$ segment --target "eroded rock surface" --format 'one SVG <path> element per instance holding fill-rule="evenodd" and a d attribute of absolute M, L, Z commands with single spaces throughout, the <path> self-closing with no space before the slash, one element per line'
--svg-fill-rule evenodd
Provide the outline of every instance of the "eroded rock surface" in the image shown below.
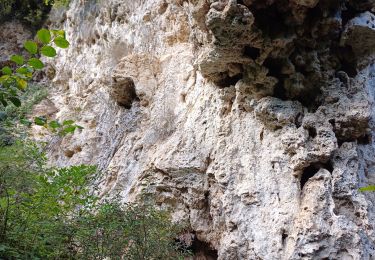
<path fill-rule="evenodd" d="M 187 221 L 194 238 L 213 247 L 209 257 L 224 259 L 373 259 L 375 255 L 374 233 L 375 195 L 358 192 L 358 188 L 375 182 L 374 108 L 375 82 L 373 13 L 374 1 L 264 0 L 125 1 L 111 0 L 94 2 L 73 0 L 65 15 L 56 11 L 50 18 L 50 26 L 63 26 L 72 45 L 58 61 L 51 94 L 60 118 L 72 118 L 85 127 L 82 131 L 58 140 L 51 154 L 59 165 L 87 163 L 98 164 L 103 173 L 100 183 L 101 194 L 121 194 L 124 200 L 133 200 L 142 192 L 151 193 L 160 207 L 172 209 L 174 219 Z M 113 88 L 121 91 L 113 96 Z"/>

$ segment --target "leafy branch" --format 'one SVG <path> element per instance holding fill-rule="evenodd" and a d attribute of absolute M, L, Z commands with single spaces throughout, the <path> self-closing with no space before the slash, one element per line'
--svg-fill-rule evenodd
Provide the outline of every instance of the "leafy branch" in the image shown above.
<path fill-rule="evenodd" d="M 56 47 L 64 49 L 68 48 L 70 44 L 66 39 L 65 32 L 62 30 L 54 30 L 40 29 L 36 35 L 36 41 L 29 40 L 24 43 L 24 47 L 28 53 L 27 57 L 15 54 L 10 57 L 10 61 L 15 65 L 11 67 L 5 65 L 1 70 L 2 75 L 0 78 L 0 103 L 6 108 L 10 103 L 19 108 L 22 104 L 20 96 L 26 89 L 29 83 L 32 79 L 35 72 L 43 69 L 45 65 L 40 59 L 41 56 L 52 58 L 57 55 Z M 47 117 L 35 117 L 33 123 L 37 125 L 42 126 L 62 136 L 73 132 L 77 129 L 82 129 L 83 127 L 76 124 L 71 120 L 66 120 L 62 122 L 55 120 L 48 122 Z M 32 122 L 25 119 L 21 119 L 20 122 L 25 125 L 30 126 Z"/>
<path fill-rule="evenodd" d="M 61 30 L 52 30 L 42 29 L 37 32 L 37 41 L 27 41 L 24 43 L 24 47 L 29 54 L 28 58 L 18 55 L 11 55 L 10 60 L 15 64 L 14 68 L 5 65 L 1 70 L 3 75 L 0 78 L 0 102 L 5 108 L 9 102 L 13 103 L 17 107 L 21 106 L 21 102 L 19 98 L 20 92 L 26 89 L 29 81 L 32 79 L 35 72 L 44 68 L 44 63 L 38 58 L 42 55 L 48 57 L 55 57 L 57 54 L 56 50 L 52 45 L 53 42 L 59 48 L 65 48 L 69 47 L 69 43 L 65 37 L 65 32 Z"/>

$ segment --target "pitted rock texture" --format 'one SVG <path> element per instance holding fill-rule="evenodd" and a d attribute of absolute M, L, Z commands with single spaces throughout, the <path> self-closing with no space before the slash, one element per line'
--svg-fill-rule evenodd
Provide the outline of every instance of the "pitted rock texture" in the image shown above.
<path fill-rule="evenodd" d="M 125 202 L 133 200 L 142 192 L 152 194 L 158 206 L 170 209 L 175 220 L 188 222 L 191 234 L 217 251 L 217 259 L 374 259 L 375 194 L 359 193 L 358 188 L 375 182 L 374 108 L 375 74 L 372 20 L 374 8 L 374 1 L 264 0 L 179 1 L 175 0 L 139 1 L 103 0 L 98 2 L 73 0 L 67 12 L 56 11 L 51 14 L 49 26 L 65 28 L 71 48 L 59 52 L 51 97 L 58 110 L 57 117 L 73 119 L 86 128 L 72 136 L 54 140 L 49 153 L 58 165 L 97 163 L 102 171 L 99 193 L 113 196 L 119 192 Z"/>

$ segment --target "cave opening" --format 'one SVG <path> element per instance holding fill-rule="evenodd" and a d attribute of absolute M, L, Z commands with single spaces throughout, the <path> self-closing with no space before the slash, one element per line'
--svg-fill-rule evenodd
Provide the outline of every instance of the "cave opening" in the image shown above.
<path fill-rule="evenodd" d="M 345 47 L 340 47 L 334 48 L 335 52 L 334 55 L 335 55 L 339 58 L 340 64 L 338 70 L 344 71 L 349 77 L 355 77 L 357 74 L 357 61 L 356 56 L 351 46 L 343 46 Z"/>
<path fill-rule="evenodd" d="M 268 70 L 268 76 L 271 76 L 277 79 L 278 79 L 278 81 L 274 87 L 274 92 L 273 96 L 278 98 L 282 100 L 287 100 L 286 90 L 285 89 L 283 84 L 285 77 L 286 76 L 281 73 L 282 67 L 282 59 L 268 58 L 264 61 L 263 66 L 265 66 Z"/>
<path fill-rule="evenodd" d="M 232 86 L 234 86 L 237 82 L 243 78 L 243 74 L 241 73 L 238 74 L 233 76 L 226 75 L 222 77 L 222 78 L 214 82 L 220 88 L 226 88 Z"/>
<path fill-rule="evenodd" d="M 345 25 L 348 21 L 352 19 L 357 15 L 358 15 L 358 11 L 351 5 L 349 4 L 351 3 L 346 3 L 346 4 L 343 10 L 342 11 L 341 16 L 342 20 L 342 24 Z"/>
<path fill-rule="evenodd" d="M 307 167 L 303 170 L 302 176 L 301 174 L 300 184 L 301 190 L 302 190 L 304 186 L 310 178 L 314 176 L 319 170 L 320 168 L 315 165 L 311 165 Z"/>
<path fill-rule="evenodd" d="M 317 132 L 315 128 L 316 127 L 308 127 L 307 129 L 310 137 L 313 138 L 315 138 L 317 136 Z"/>
<path fill-rule="evenodd" d="M 288 237 L 288 235 L 287 231 L 283 229 L 282 232 L 281 236 L 282 244 L 284 247 L 286 245 L 286 241 Z"/>
<path fill-rule="evenodd" d="M 285 6 L 288 6 L 288 4 L 283 5 L 279 3 L 284 1 L 280 1 L 276 4 L 277 3 L 267 6 L 261 6 L 250 8 L 250 10 L 253 14 L 255 18 L 255 25 L 258 29 L 262 31 L 263 36 L 266 36 L 272 39 L 279 37 L 284 35 L 294 29 L 285 23 L 286 19 L 286 13 Z"/>
<path fill-rule="evenodd" d="M 367 133 L 369 134 L 365 134 L 361 136 L 357 139 L 358 144 L 365 145 L 371 144 L 372 142 L 372 137 L 371 133 Z"/>
<path fill-rule="evenodd" d="M 187 233 L 187 234 L 189 238 L 187 242 L 185 239 L 176 238 L 175 242 L 179 250 L 182 252 L 190 251 L 192 254 L 194 259 L 214 260 L 218 259 L 218 253 L 216 249 L 212 248 L 210 244 L 204 241 L 199 240 L 195 232 L 193 232 L 195 231 Z"/>
<path fill-rule="evenodd" d="M 251 59 L 256 60 L 260 55 L 260 50 L 261 49 L 250 46 L 246 46 L 244 47 L 243 56 L 251 58 Z"/>
<path fill-rule="evenodd" d="M 198 258 L 199 259 L 214 260 L 218 259 L 218 254 L 217 250 L 211 248 L 211 246 L 207 243 L 203 241 L 200 241 L 195 235 L 195 240 L 194 238 L 191 248 L 192 253 L 193 251 L 194 256 Z"/>
<path fill-rule="evenodd" d="M 325 163 L 317 162 L 319 163 L 313 163 L 303 169 L 302 174 L 300 179 L 300 183 L 301 191 L 309 179 L 313 177 L 320 169 L 325 169 L 332 173 L 333 169 L 333 166 L 331 161 L 329 161 Z"/>

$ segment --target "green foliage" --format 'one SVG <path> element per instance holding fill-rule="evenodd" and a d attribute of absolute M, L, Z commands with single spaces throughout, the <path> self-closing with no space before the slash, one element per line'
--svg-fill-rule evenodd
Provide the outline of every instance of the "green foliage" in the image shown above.
<path fill-rule="evenodd" d="M 78 125 L 72 120 L 65 120 L 62 122 L 57 121 L 59 120 L 53 120 L 49 122 L 48 121 L 45 117 L 35 117 L 33 122 L 37 125 L 42 126 L 50 130 L 51 132 L 56 133 L 60 136 L 64 136 L 71 133 L 74 133 L 76 129 L 83 129 L 83 127 Z"/>
<path fill-rule="evenodd" d="M 0 22 L 7 20 L 17 19 L 30 26 L 36 28 L 41 25 L 47 16 L 51 8 L 51 5 L 46 5 L 43 0 L 0 0 Z"/>
<path fill-rule="evenodd" d="M 181 226 L 172 224 L 168 212 L 156 210 L 151 204 L 129 204 L 124 206 L 115 201 L 102 204 L 97 209 L 97 214 L 88 214 L 76 220 L 75 224 L 77 228 L 76 238 L 81 250 L 78 254 L 78 259 L 102 259 L 109 257 L 112 259 L 121 259 L 120 255 L 125 259 L 178 259 L 188 253 L 184 253 L 178 252 L 177 244 L 173 243 L 176 236 L 181 230 Z"/>
<path fill-rule="evenodd" d="M 22 107 L 21 97 L 22 93 L 27 89 L 28 83 L 32 80 L 33 74 L 36 71 L 44 68 L 44 64 L 39 58 L 40 54 L 47 57 L 56 57 L 56 49 L 50 45 L 55 42 L 56 46 L 63 48 L 67 48 L 69 46 L 69 42 L 65 38 L 65 32 L 61 30 L 54 30 L 40 29 L 37 33 L 38 42 L 32 41 L 25 41 L 24 46 L 29 54 L 28 58 L 18 55 L 12 55 L 9 60 L 15 63 L 13 68 L 6 66 L 1 69 L 2 76 L 0 78 L 0 103 L 6 108 L 10 102 L 17 107 Z M 61 123 L 55 120 L 50 122 L 47 121 L 47 118 L 41 117 L 34 118 L 34 123 L 37 125 L 43 126 L 53 132 L 57 133 L 61 136 L 72 133 L 77 129 L 81 129 L 83 128 L 72 121 L 65 121 Z M 24 125 L 31 125 L 32 122 L 24 118 L 20 118 Z M 25 65 L 25 60 L 27 61 Z"/>
<path fill-rule="evenodd" d="M 18 107 L 14 106 L 9 106 L 0 108 L 0 146 L 8 145 L 14 142 L 15 139 L 24 138 L 28 130 L 28 127 L 32 124 L 26 118 L 29 114 L 33 106 L 38 103 L 42 100 L 47 96 L 47 90 L 45 87 L 33 84 L 32 84 L 21 94 L 20 98 L 21 102 L 21 106 Z"/>
<path fill-rule="evenodd" d="M 0 0 L 0 22 L 7 20 L 17 19 L 21 21 L 27 25 L 37 29 L 43 22 L 46 18 L 52 7 L 66 7 L 70 4 L 70 0 Z"/>
<path fill-rule="evenodd" d="M 28 51 L 29 55 L 28 59 L 19 55 L 12 55 L 9 60 L 15 63 L 13 71 L 9 66 L 6 66 L 1 69 L 3 75 L 0 78 L 0 102 L 3 106 L 7 106 L 9 102 L 10 102 L 17 106 L 21 105 L 19 97 L 21 91 L 25 90 L 29 81 L 32 79 L 33 73 L 37 70 L 43 69 L 44 65 L 42 61 L 38 58 L 41 55 L 48 57 L 52 57 L 56 56 L 56 49 L 50 45 L 51 41 L 55 42 L 56 46 L 62 48 L 66 48 L 69 46 L 69 42 L 65 38 L 65 34 L 57 30 L 40 29 L 37 33 L 38 42 L 32 41 L 26 41 L 24 44 L 25 49 Z M 25 60 L 27 60 L 27 64 L 25 64 Z"/>
<path fill-rule="evenodd" d="M 362 192 L 369 191 L 374 192 L 375 190 L 375 185 L 368 185 L 370 186 L 363 187 L 358 190 Z"/>
<path fill-rule="evenodd" d="M 44 0 L 44 3 L 47 5 L 62 6 L 68 6 L 70 4 L 71 0 Z"/>
<path fill-rule="evenodd" d="M 185 255 L 178 252 L 174 240 L 182 227 L 171 223 L 168 212 L 156 210 L 151 204 L 142 204 L 122 205 L 117 201 L 99 203 L 99 199 L 90 192 L 88 186 L 92 181 L 95 167 L 82 165 L 65 168 L 53 168 L 46 167 L 46 158 L 37 145 L 27 142 L 17 142 L 13 145 L 0 147 L 0 223 L 0 259 L 103 259 L 107 257 L 114 259 L 177 259 Z"/>

